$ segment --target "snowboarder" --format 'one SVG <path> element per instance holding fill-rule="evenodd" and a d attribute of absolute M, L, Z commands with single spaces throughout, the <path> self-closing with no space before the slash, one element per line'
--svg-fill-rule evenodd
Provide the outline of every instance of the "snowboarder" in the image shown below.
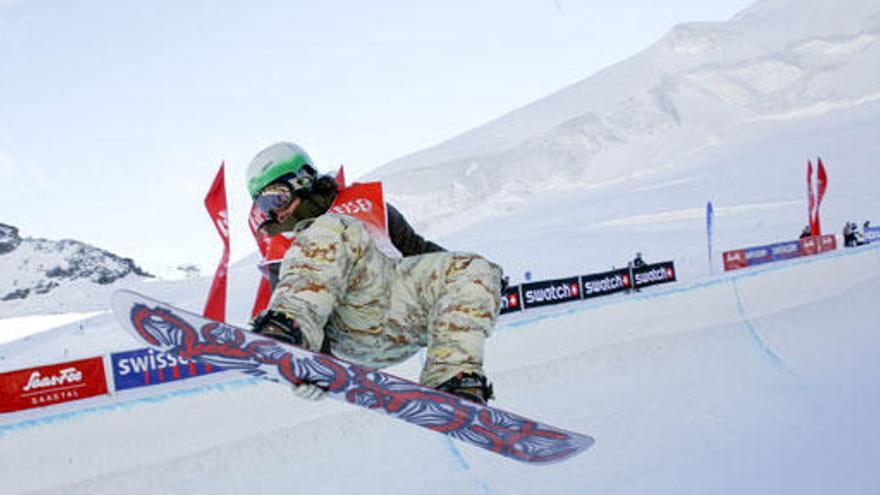
<path fill-rule="evenodd" d="M 424 385 L 482 403 L 492 398 L 492 389 L 483 372 L 483 346 L 500 312 L 501 268 L 478 255 L 445 251 L 441 247 L 418 236 L 399 213 L 381 198 L 381 186 L 371 194 L 366 183 L 341 191 L 333 177 L 318 174 L 313 162 L 303 149 L 293 143 L 278 143 L 259 152 L 247 168 L 247 185 L 253 200 L 252 216 L 269 235 L 292 234 L 294 239 L 284 255 L 268 308 L 253 320 L 254 332 L 375 368 L 400 363 L 426 346 L 426 357 L 419 381 Z M 312 383 L 294 388 L 299 395 L 314 399 L 321 398 L 324 391 Z M 390 245 L 405 257 L 388 256 Z M 348 202 L 337 205 L 342 194 L 347 194 Z M 371 217 L 365 213 L 380 211 Z"/>

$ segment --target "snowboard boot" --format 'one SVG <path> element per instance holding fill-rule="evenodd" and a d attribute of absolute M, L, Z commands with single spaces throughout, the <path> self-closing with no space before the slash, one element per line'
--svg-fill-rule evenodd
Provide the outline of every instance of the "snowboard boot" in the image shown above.
<path fill-rule="evenodd" d="M 485 404 L 490 399 L 494 397 L 493 388 L 492 384 L 488 383 L 486 377 L 480 373 L 474 372 L 466 373 L 462 372 L 436 387 L 437 390 L 449 393 L 479 404 Z"/>
<path fill-rule="evenodd" d="M 271 310 L 266 310 L 255 318 L 252 325 L 252 331 L 257 334 L 277 340 L 289 344 L 299 346 L 303 346 L 303 335 L 299 325 L 295 320 L 284 313 Z"/>

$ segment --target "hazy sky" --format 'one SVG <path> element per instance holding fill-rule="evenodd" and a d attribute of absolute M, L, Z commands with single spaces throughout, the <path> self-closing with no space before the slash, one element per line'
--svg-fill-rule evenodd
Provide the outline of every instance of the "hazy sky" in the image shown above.
<path fill-rule="evenodd" d="M 245 224 L 249 200 L 243 184 L 243 169 L 257 150 L 276 141 L 290 140 L 303 144 L 324 171 L 344 163 L 351 179 L 398 157 L 433 145 L 585 78 L 600 69 L 639 52 L 679 22 L 725 20 L 752 3 L 748 0 L 621 0 L 614 2 L 559 0 L 333 1 L 139 1 L 0 0 L 0 222 L 17 226 L 25 237 L 76 238 L 134 259 L 156 273 L 190 261 L 211 272 L 220 258 L 221 246 L 201 202 L 221 161 L 226 160 L 234 261 L 256 249 Z"/>

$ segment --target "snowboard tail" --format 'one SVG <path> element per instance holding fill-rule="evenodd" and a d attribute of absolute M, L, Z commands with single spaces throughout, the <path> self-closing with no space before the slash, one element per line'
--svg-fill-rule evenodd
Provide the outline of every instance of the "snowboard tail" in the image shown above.
<path fill-rule="evenodd" d="M 113 309 L 122 327 L 134 336 L 156 349 L 226 369 L 231 369 L 277 382 L 296 384 L 305 382 L 314 383 L 326 389 L 329 397 L 379 412 L 446 435 L 521 462 L 539 464 L 563 461 L 589 448 L 594 442 L 593 438 L 553 427 L 486 405 L 474 403 L 453 395 L 438 391 L 384 372 L 267 338 L 238 327 L 215 321 L 124 289 L 113 294 Z"/>

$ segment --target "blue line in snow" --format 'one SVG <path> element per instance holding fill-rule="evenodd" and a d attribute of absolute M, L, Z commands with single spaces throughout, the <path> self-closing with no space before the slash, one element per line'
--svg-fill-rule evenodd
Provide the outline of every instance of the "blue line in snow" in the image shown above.
<path fill-rule="evenodd" d="M 461 452 L 455 444 L 453 440 L 447 436 L 445 438 L 447 445 L 449 451 L 454 459 L 457 461 L 458 465 L 462 470 L 469 471 L 470 467 L 464 458 Z"/>
<path fill-rule="evenodd" d="M 471 471 L 471 468 L 453 439 L 447 436 L 444 436 L 448 450 L 452 457 L 456 462 L 459 468 L 464 471 Z M 481 490 L 484 495 L 491 495 L 495 493 L 488 484 L 481 479 L 476 478 L 480 485 Z M 419 354 L 420 366 L 424 367 L 425 361 L 425 354 L 422 350 Z"/>
<path fill-rule="evenodd" d="M 739 289 L 734 279 L 730 281 L 733 288 L 738 311 L 741 317 L 744 326 L 754 341 L 766 356 L 768 356 L 773 363 L 778 368 L 784 368 L 783 360 L 772 350 L 760 336 L 757 330 L 750 320 L 744 307 Z"/>

